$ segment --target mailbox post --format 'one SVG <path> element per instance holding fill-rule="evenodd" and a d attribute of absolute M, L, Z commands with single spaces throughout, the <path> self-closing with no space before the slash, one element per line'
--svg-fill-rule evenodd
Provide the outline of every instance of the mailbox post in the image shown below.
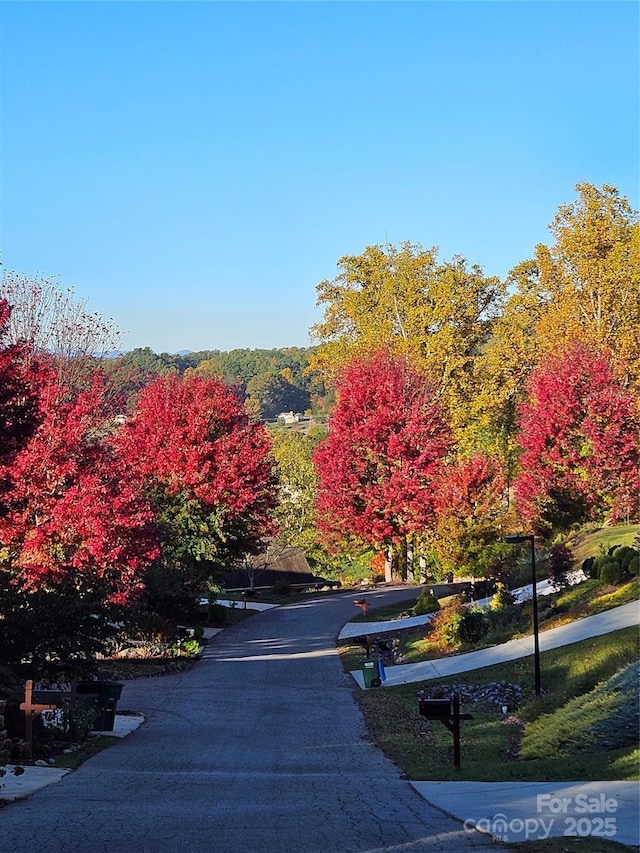
<path fill-rule="evenodd" d="M 354 599 L 354 605 L 359 608 L 364 616 L 367 616 L 368 606 L 367 598 L 363 597 L 362 598 Z M 367 634 L 365 637 L 364 645 L 366 653 L 367 659 L 369 659 L 371 652 L 371 635 Z"/>
<path fill-rule="evenodd" d="M 419 698 L 419 713 L 427 719 L 442 722 L 453 734 L 454 767 L 459 770 L 461 765 L 460 748 L 460 721 L 464 719 L 473 719 L 472 714 L 460 714 L 460 701 L 458 693 L 454 693 L 450 699 L 433 699 Z"/>
<path fill-rule="evenodd" d="M 31 759 L 33 746 L 33 723 L 34 717 L 38 716 L 43 710 L 55 710 L 58 706 L 52 703 L 39 703 L 33 701 L 33 680 L 27 680 L 25 686 L 25 701 L 18 706 L 25 712 L 25 758 Z"/>

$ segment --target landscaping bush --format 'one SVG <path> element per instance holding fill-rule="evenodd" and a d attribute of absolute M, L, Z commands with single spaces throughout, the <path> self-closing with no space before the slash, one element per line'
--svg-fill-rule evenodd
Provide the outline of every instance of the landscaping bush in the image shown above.
<path fill-rule="evenodd" d="M 440 610 L 427 625 L 428 638 L 442 651 L 458 649 L 461 643 L 459 631 L 464 616 L 467 611 L 459 601 L 455 601 Z"/>
<path fill-rule="evenodd" d="M 633 559 L 638 557 L 638 551 L 630 546 L 620 546 L 615 548 L 612 555 L 615 560 L 621 565 L 623 572 L 629 572 L 629 567 Z"/>
<path fill-rule="evenodd" d="M 413 608 L 414 615 L 417 616 L 434 613 L 440 610 L 440 604 L 436 596 L 430 590 L 425 588 L 419 596 Z"/>
<path fill-rule="evenodd" d="M 505 583 L 498 581 L 496 585 L 495 593 L 492 599 L 490 606 L 492 610 L 499 610 L 509 607 L 515 603 L 515 598 Z"/>
<path fill-rule="evenodd" d="M 104 604 L 104 595 L 99 582 L 94 585 L 79 572 L 40 586 L 33 590 L 11 583 L 11 572 L 0 571 L 0 598 L 2 605 L 0 624 L 0 662 L 29 678 L 58 677 L 62 669 L 68 677 L 85 677 L 88 662 L 106 651 L 116 632 L 114 625 L 122 618 L 120 609 Z"/>
<path fill-rule="evenodd" d="M 595 563 L 598 573 L 598 578 L 604 583 L 608 585 L 614 585 L 620 582 L 622 575 L 622 567 L 613 556 L 608 556 L 598 557 Z"/>
<path fill-rule="evenodd" d="M 473 644 L 479 642 L 482 638 L 486 630 L 486 621 L 482 611 L 478 609 L 467 609 L 463 615 L 458 630 L 459 639 L 465 644 Z"/>
<path fill-rule="evenodd" d="M 221 604 L 215 603 L 208 606 L 208 621 L 210 625 L 222 628 L 228 623 L 228 614 L 229 608 Z"/>
<path fill-rule="evenodd" d="M 595 566 L 595 556 L 590 556 L 584 560 L 581 567 L 586 577 L 593 579 L 597 579 L 598 576 L 597 569 Z"/>
<path fill-rule="evenodd" d="M 548 577 L 554 591 L 559 591 L 569 586 L 568 574 L 571 572 L 573 563 L 572 552 L 565 544 L 557 544 L 550 549 L 548 560 Z"/>
<path fill-rule="evenodd" d="M 602 554 L 594 560 L 591 570 L 592 577 L 596 576 L 604 583 L 608 585 L 616 585 L 623 581 L 629 580 L 631 575 L 638 575 L 640 571 L 640 554 L 636 548 L 624 545 L 612 545 L 605 554 Z"/>
<path fill-rule="evenodd" d="M 612 750 L 635 744 L 638 730 L 639 675 L 640 665 L 635 661 L 584 695 L 575 697 L 553 713 L 542 715 L 527 726 L 522 743 L 520 752 L 522 759 L 533 759 L 573 754 L 577 752 Z"/>
<path fill-rule="evenodd" d="M 194 637 L 190 637 L 188 638 L 181 639 L 173 646 L 172 650 L 175 655 L 180 657 L 195 658 L 200 654 L 200 645 L 198 640 Z"/>
<path fill-rule="evenodd" d="M 176 638 L 176 626 L 172 621 L 158 614 L 142 611 L 132 615 L 128 621 L 124 624 L 111 651 L 115 656 L 124 657 L 161 657 L 167 655 Z"/>
<path fill-rule="evenodd" d="M 486 621 L 485 640 L 491 644 L 498 644 L 510 640 L 514 634 L 526 633 L 531 628 L 531 618 L 521 604 L 511 604 L 513 605 L 495 610 L 491 609 L 485 612 Z"/>

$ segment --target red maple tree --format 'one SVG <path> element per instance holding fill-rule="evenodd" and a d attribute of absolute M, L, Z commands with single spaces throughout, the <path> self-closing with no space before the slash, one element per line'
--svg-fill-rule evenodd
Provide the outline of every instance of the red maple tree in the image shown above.
<path fill-rule="evenodd" d="M 408 362 L 381 351 L 372 356 L 353 361 L 337 380 L 338 402 L 329 420 L 329 436 L 316 450 L 314 458 L 319 478 L 317 504 L 319 516 L 319 529 L 328 537 L 354 538 L 380 549 L 396 546 L 431 522 L 433 511 L 433 485 L 451 445 L 450 432 L 441 408 L 432 390 Z"/>
<path fill-rule="evenodd" d="M 66 395 L 54 373 L 41 366 L 39 379 L 42 422 L 24 448 L 16 454 L 9 468 L 13 486 L 6 498 L 6 511 L 0 521 L 0 539 L 8 553 L 14 582 L 27 588 L 59 583 L 69 576 L 82 576 L 82 582 L 100 586 L 110 601 L 124 603 L 141 586 L 144 569 L 157 557 L 158 549 L 152 510 L 135 488 L 122 460 L 117 457 L 111 444 L 104 402 L 104 381 L 97 372 L 91 386 L 81 393 Z"/>
<path fill-rule="evenodd" d="M 229 556 L 254 551 L 261 540 L 274 531 L 272 517 L 276 502 L 275 478 L 268 434 L 263 424 L 250 419 L 244 410 L 240 399 L 230 388 L 212 377 L 191 376 L 183 378 L 172 375 L 158 378 L 141 391 L 134 414 L 123 426 L 118 439 L 119 451 L 129 460 L 141 485 L 152 500 L 163 532 L 163 548 L 166 559 L 185 563 L 223 561 Z"/>
<path fill-rule="evenodd" d="M 611 356 L 607 352 L 594 350 L 581 343 L 575 343 L 564 351 L 550 354 L 532 374 L 527 388 L 528 396 L 519 413 L 520 472 L 513 485 L 519 514 L 523 519 L 538 525 L 541 532 L 566 528 L 573 523 L 591 519 L 608 518 L 613 521 L 638 512 L 640 508 L 638 402 L 633 393 L 618 379 Z"/>
<path fill-rule="evenodd" d="M 433 544 L 443 570 L 482 576 L 492 570 L 500 548 L 501 528 L 506 512 L 505 489 L 505 479 L 500 464 L 495 460 L 482 454 L 475 454 L 469 458 L 458 460 L 446 467 L 439 478 L 435 494 L 436 525 Z"/>

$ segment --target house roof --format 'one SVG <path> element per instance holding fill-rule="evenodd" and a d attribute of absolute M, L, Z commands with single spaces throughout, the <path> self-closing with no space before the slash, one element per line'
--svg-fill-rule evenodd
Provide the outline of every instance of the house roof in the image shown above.
<path fill-rule="evenodd" d="M 248 556 L 245 561 L 245 567 L 229 571 L 224 574 L 223 581 L 225 589 L 243 589 L 251 586 L 251 574 L 253 574 L 254 586 L 259 587 L 272 586 L 280 581 L 293 584 L 314 584 L 319 580 L 311 571 L 303 551 L 299 547 L 274 545 L 269 546 L 262 554 Z"/>

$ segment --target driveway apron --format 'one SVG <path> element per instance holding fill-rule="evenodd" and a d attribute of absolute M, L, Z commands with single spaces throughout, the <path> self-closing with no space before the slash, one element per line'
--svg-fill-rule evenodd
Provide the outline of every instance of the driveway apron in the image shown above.
<path fill-rule="evenodd" d="M 395 851 L 486 851 L 500 849 L 485 835 L 464 829 L 462 824 L 427 804 L 401 776 L 397 768 L 366 740 L 364 725 L 352 694 L 353 680 L 343 672 L 334 644 L 340 627 L 354 614 L 353 595 L 343 594 L 268 610 L 216 635 L 207 645 L 201 661 L 188 672 L 126 683 L 118 706 L 143 713 L 147 719 L 139 729 L 56 783 L 0 811 L 2 849 L 20 851 L 42 846 L 50 853 L 200 853 L 391 853 Z M 367 595 L 373 606 L 407 597 L 407 591 L 377 591 Z"/>

